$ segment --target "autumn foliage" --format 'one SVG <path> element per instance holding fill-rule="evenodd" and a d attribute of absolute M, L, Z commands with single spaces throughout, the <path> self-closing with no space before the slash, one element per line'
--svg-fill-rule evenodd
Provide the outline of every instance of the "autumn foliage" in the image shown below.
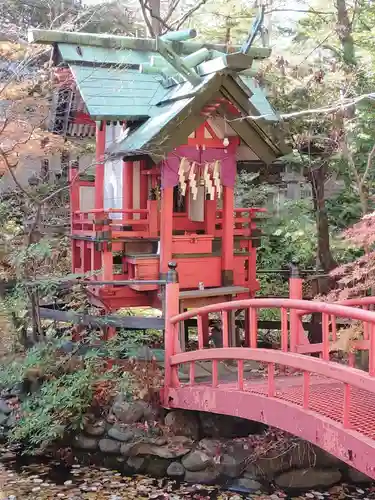
<path fill-rule="evenodd" d="M 331 272 L 331 276 L 335 282 L 335 289 L 333 289 L 327 298 L 331 301 L 343 300 L 365 296 L 371 294 L 375 288 L 375 251 L 373 248 L 375 241 L 375 211 L 366 215 L 358 222 L 350 228 L 343 232 L 342 236 L 347 243 L 363 251 L 362 255 L 353 261 L 340 266 L 335 269 Z"/>

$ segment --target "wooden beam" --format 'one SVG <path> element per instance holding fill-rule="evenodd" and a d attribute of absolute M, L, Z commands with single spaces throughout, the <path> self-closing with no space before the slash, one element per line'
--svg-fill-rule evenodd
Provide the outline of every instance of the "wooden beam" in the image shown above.
<path fill-rule="evenodd" d="M 239 76 L 235 75 L 228 75 L 223 81 L 223 93 L 225 91 L 230 101 L 237 104 L 243 111 L 246 116 L 260 116 L 258 109 L 251 103 L 250 99 L 253 94 Z M 255 121 L 250 119 L 252 127 L 256 130 L 259 136 L 262 137 L 264 142 L 279 156 L 290 153 L 290 148 L 286 146 L 279 127 L 278 134 L 278 141 L 275 140 L 274 133 L 275 130 L 266 118 L 260 118 Z"/>
<path fill-rule="evenodd" d="M 175 68 L 177 72 L 181 74 L 193 85 L 198 85 L 202 80 L 197 74 L 195 70 L 187 66 L 181 57 L 175 53 L 170 44 L 164 41 L 159 37 L 157 40 L 157 49 L 160 54 Z"/>
<path fill-rule="evenodd" d="M 253 58 L 244 54 L 233 53 L 235 54 L 222 54 L 215 58 L 203 62 L 197 66 L 197 70 L 198 74 L 202 76 L 227 69 L 238 71 L 248 70 L 252 66 Z"/>
<path fill-rule="evenodd" d="M 257 156 L 266 164 L 272 163 L 277 157 L 275 153 L 262 139 L 246 119 L 241 120 L 235 115 L 227 111 L 224 112 L 220 107 L 217 111 L 218 114 L 228 121 L 231 127 L 236 133 Z M 227 98 L 231 97 L 224 93 L 222 95 Z"/>
<path fill-rule="evenodd" d="M 68 311 L 62 311 L 41 307 L 40 310 L 40 316 L 44 319 L 48 319 L 60 322 L 72 323 L 74 324 L 93 327 L 100 327 L 107 326 L 124 328 L 132 330 L 142 330 L 149 329 L 164 330 L 165 322 L 163 318 L 140 317 L 132 316 L 109 315 L 104 317 L 81 314 Z"/>

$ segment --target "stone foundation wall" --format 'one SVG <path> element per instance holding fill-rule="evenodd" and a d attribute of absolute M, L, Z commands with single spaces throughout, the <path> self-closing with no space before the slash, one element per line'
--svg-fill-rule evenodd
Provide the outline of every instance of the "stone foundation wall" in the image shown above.
<path fill-rule="evenodd" d="M 65 442 L 59 444 L 59 448 L 71 448 L 74 459 L 82 462 L 106 466 L 126 474 L 142 473 L 157 477 L 167 476 L 191 483 L 213 484 L 224 483 L 229 487 L 243 491 L 254 491 L 265 488 L 274 482 L 279 488 L 306 489 L 330 486 L 342 480 L 354 482 L 371 482 L 371 480 L 315 446 L 275 429 L 267 428 L 261 424 L 233 417 L 179 410 L 167 412 L 159 408 L 154 408 L 144 401 L 128 402 L 119 394 L 106 416 L 101 419 L 87 413 L 82 431 L 66 438 Z M 0 423 L 4 437 L 14 422 L 15 417 L 5 401 L 0 400 Z"/>

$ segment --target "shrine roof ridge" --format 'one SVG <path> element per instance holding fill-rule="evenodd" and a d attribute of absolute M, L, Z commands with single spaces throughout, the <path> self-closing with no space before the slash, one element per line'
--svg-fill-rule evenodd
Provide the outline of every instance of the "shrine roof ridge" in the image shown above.
<path fill-rule="evenodd" d="M 56 30 L 30 29 L 28 37 L 30 43 L 49 44 L 69 44 L 96 47 L 100 47 L 108 49 L 119 50 L 126 49 L 131 50 L 151 52 L 158 52 L 158 40 L 150 38 L 140 38 L 130 37 L 108 34 L 96 34 L 81 32 L 72 32 Z M 200 49 L 204 48 L 226 54 L 237 52 L 241 50 L 241 46 L 231 46 L 228 51 L 228 46 L 223 44 L 215 44 L 200 42 L 168 40 L 172 45 L 173 49 L 177 54 L 188 55 L 193 53 Z M 271 49 L 264 47 L 251 47 L 246 54 L 255 59 L 264 59 L 270 56 Z M 158 38 L 163 40 L 163 36 Z"/>

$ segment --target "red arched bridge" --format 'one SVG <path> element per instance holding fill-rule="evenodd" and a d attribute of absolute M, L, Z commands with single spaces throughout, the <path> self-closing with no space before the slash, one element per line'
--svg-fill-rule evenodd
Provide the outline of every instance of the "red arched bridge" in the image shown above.
<path fill-rule="evenodd" d="M 166 316 L 164 403 L 166 407 L 211 412 L 236 416 L 265 423 L 291 433 L 313 443 L 369 476 L 375 479 L 375 313 L 365 309 L 375 302 L 374 298 L 349 302 L 351 306 L 291 299 L 249 299 L 210 305 L 179 314 L 177 301 L 168 298 L 178 296 L 178 283 L 169 283 L 167 287 Z M 281 321 L 281 336 L 278 350 L 258 348 L 258 318 L 261 310 L 278 309 Z M 320 343 L 310 344 L 302 328 L 302 317 L 314 313 L 322 313 L 322 338 Z M 180 339 L 184 321 L 197 317 L 198 333 L 198 347 L 194 350 L 182 352 Z M 205 331 L 208 315 L 220 317 L 222 324 L 222 348 L 208 348 Z M 230 332 L 235 311 L 246 311 L 245 344 L 249 347 L 237 347 Z M 335 341 L 340 334 L 343 322 L 350 338 L 350 351 L 345 361 L 333 351 Z M 366 370 L 355 368 L 356 351 L 365 352 L 368 359 Z M 202 376 L 202 366 L 206 368 Z"/>

